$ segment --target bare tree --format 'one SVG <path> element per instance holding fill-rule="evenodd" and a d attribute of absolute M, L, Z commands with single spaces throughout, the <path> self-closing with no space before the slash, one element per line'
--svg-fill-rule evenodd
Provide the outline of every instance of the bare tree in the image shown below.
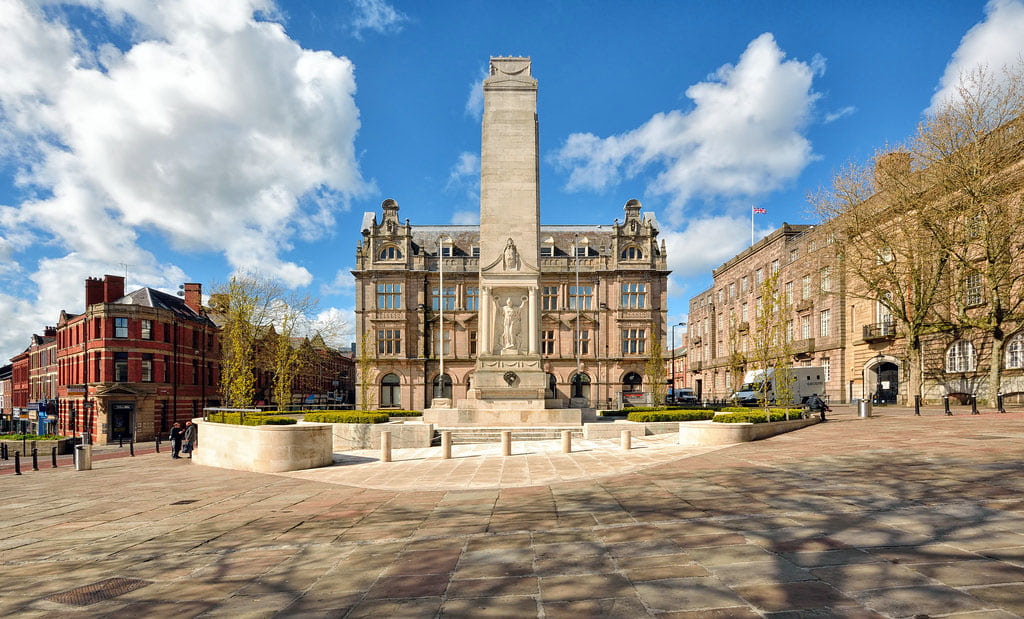
<path fill-rule="evenodd" d="M 948 287 L 953 294 L 940 319 L 943 329 L 955 332 L 978 331 L 987 335 L 988 380 L 985 397 L 993 403 L 1001 387 L 1006 339 L 1021 319 L 1024 308 L 1024 259 L 1020 237 L 1024 224 L 1024 200 L 1022 196 L 1024 173 L 1024 61 L 995 74 L 984 66 L 962 75 L 955 95 L 921 123 L 909 146 L 925 173 L 927 183 L 938 191 L 938 197 L 930 206 L 930 230 L 952 256 Z"/>
<path fill-rule="evenodd" d="M 941 297 L 951 252 L 933 233 L 935 212 L 921 206 L 935 198 L 926 191 L 927 183 L 915 164 L 912 152 L 904 148 L 878 152 L 872 165 L 849 164 L 834 176 L 832 186 L 809 197 L 822 222 L 826 236 L 834 245 L 847 274 L 846 295 L 875 302 L 890 322 L 882 321 L 882 329 L 893 328 L 895 336 L 904 338 L 908 362 L 908 393 L 922 394 L 922 337 L 934 330 L 936 301 Z"/>

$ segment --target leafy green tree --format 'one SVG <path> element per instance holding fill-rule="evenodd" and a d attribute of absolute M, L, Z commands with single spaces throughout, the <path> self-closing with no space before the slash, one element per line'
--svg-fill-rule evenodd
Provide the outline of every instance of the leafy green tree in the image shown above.
<path fill-rule="evenodd" d="M 656 328 L 651 328 L 648 338 L 648 358 L 645 364 L 645 378 L 650 386 L 653 406 L 664 404 L 667 391 L 664 350 L 660 334 L 656 333 Z"/>

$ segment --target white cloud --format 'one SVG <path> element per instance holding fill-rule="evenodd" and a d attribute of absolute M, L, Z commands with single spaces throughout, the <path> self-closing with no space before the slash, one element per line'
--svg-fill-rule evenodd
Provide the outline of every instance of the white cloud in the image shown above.
<path fill-rule="evenodd" d="M 671 195 L 670 223 L 681 224 L 682 207 L 691 197 L 751 197 L 776 189 L 797 176 L 814 157 L 811 145 L 802 133 L 819 95 L 811 89 L 814 76 L 824 70 L 824 59 L 817 55 L 810 63 L 786 59 L 771 34 L 766 33 L 751 41 L 736 65 L 723 65 L 708 81 L 691 85 L 685 92 L 695 105 L 690 111 L 675 110 L 657 114 L 636 129 L 602 139 L 590 133 L 572 134 L 554 157 L 557 164 L 569 171 L 568 190 L 604 190 L 653 166 L 660 170 L 647 188 L 651 193 Z"/>
<path fill-rule="evenodd" d="M 483 83 L 489 74 L 489 70 L 487 66 L 483 66 L 477 79 L 470 83 L 469 88 L 469 92 L 465 106 L 465 113 L 471 117 L 479 121 L 482 117 L 484 100 Z"/>
<path fill-rule="evenodd" d="M 403 22 L 408 21 L 408 17 L 397 10 L 383 0 L 352 0 L 355 12 L 352 24 L 352 29 L 355 36 L 360 39 L 364 30 L 370 30 L 383 34 L 389 32 L 401 32 Z"/>
<path fill-rule="evenodd" d="M 663 229 L 659 235 L 665 240 L 669 267 L 675 277 L 689 277 L 705 275 L 750 246 L 750 228 L 749 219 L 729 216 L 718 216 L 698 219 L 689 219 L 685 228 L 681 230 Z M 685 291 L 678 289 L 669 291 L 674 296 Z"/>
<path fill-rule="evenodd" d="M 330 307 L 321 311 L 314 319 L 311 331 L 323 333 L 328 345 L 336 347 L 349 347 L 355 340 L 355 313 L 353 308 L 342 308 Z"/>
<path fill-rule="evenodd" d="M 479 202 L 480 164 L 479 154 L 469 152 L 462 152 L 450 172 L 444 190 L 449 193 L 459 192 L 464 194 L 464 198 L 467 205 L 472 205 L 472 208 L 458 210 L 453 214 L 452 224 L 475 224 L 479 222 L 478 207 Z"/>
<path fill-rule="evenodd" d="M 944 103 L 956 97 L 961 75 L 969 73 L 981 65 L 987 66 L 993 76 L 998 76 L 1004 66 L 1011 67 L 1024 59 L 1024 3 L 1020 0 L 990 0 L 985 9 L 986 17 L 965 34 L 947 66 L 933 97 L 928 112 L 933 113 Z"/>
<path fill-rule="evenodd" d="M 851 115 L 857 111 L 856 106 L 847 106 L 835 111 L 827 113 L 824 118 L 824 123 L 828 124 L 845 117 Z"/>
<path fill-rule="evenodd" d="M 81 0 L 93 20 L 131 29 L 132 46 L 123 51 L 72 29 L 60 7 L 49 6 L 45 14 L 33 1 L 3 0 L 0 6 L 0 153 L 19 167 L 17 180 L 29 198 L 20 204 L 0 206 L 0 239 L 31 238 L 35 246 L 47 246 L 47 257 L 29 277 L 40 288 L 40 300 L 29 303 L 35 325 L 52 323 L 61 308 L 80 307 L 84 277 L 116 271 L 117 263 L 130 263 L 133 279 L 155 287 L 173 288 L 186 277 L 178 267 L 163 264 L 139 243 L 142 233 L 166 238 L 176 250 L 221 252 L 234 269 L 257 269 L 292 286 L 310 283 L 310 272 L 283 257 L 295 239 L 313 239 L 333 222 L 333 214 L 366 189 L 355 158 L 354 143 L 359 124 L 353 63 L 329 52 L 304 50 L 276 23 L 265 19 L 275 11 L 270 0 L 232 1 L 176 0 L 154 3 L 137 0 Z M 91 36 L 102 37 L 102 28 L 90 28 Z M 16 335 L 22 342 L 30 329 Z"/>
<path fill-rule="evenodd" d="M 354 294 L 355 286 L 355 279 L 351 272 L 353 267 L 350 266 L 341 268 L 337 271 L 333 280 L 329 284 L 321 285 L 321 294 L 328 295 L 346 294 L 349 295 Z"/>
<path fill-rule="evenodd" d="M 479 211 L 473 210 L 465 210 L 463 211 L 458 211 L 454 212 L 451 220 L 451 224 L 456 225 L 478 225 L 480 220 L 479 217 Z"/>

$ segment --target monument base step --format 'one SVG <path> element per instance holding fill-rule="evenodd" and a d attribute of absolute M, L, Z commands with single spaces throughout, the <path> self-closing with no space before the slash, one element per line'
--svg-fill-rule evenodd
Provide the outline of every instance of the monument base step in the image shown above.
<path fill-rule="evenodd" d="M 440 445 L 440 431 L 452 431 L 452 445 L 487 443 L 496 443 L 501 441 L 501 432 L 506 431 L 512 431 L 512 442 L 530 441 L 559 440 L 563 430 L 571 430 L 573 439 L 583 439 L 583 430 L 581 426 L 567 426 L 563 427 L 536 427 L 532 428 L 514 427 L 438 427 L 435 432 L 434 443 Z"/>

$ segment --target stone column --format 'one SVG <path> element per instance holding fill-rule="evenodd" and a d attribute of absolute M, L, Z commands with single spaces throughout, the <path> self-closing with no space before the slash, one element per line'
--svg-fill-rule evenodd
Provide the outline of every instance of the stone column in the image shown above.
<path fill-rule="evenodd" d="M 491 324 L 491 301 L 490 288 L 485 286 L 481 288 L 480 301 L 479 348 L 478 353 L 478 357 L 484 354 L 490 355 L 492 351 Z"/>
<path fill-rule="evenodd" d="M 529 329 L 528 340 L 528 350 L 529 354 L 534 355 L 538 353 L 537 337 L 539 326 L 539 318 L 537 296 L 537 287 L 532 285 L 529 289 L 529 296 L 528 300 L 529 306 L 529 316 L 528 325 Z"/>

